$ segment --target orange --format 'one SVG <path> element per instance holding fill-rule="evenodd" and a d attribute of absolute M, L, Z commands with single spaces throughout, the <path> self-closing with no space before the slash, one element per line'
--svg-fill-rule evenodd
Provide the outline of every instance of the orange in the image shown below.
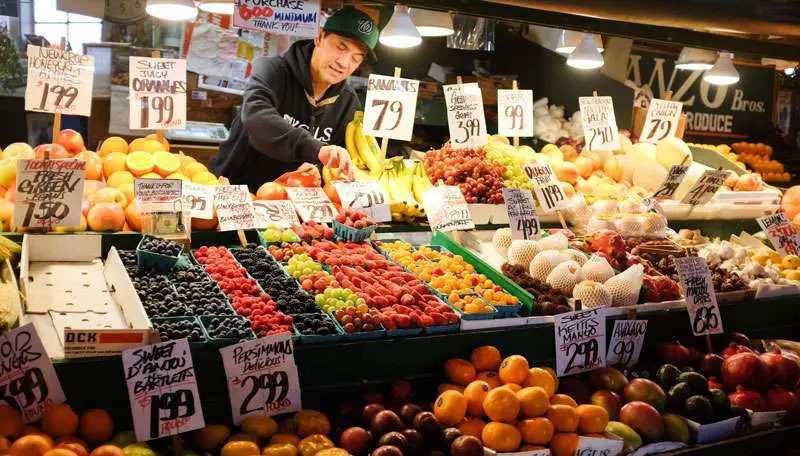
<path fill-rule="evenodd" d="M 482 431 L 486 424 L 482 419 L 478 418 L 471 417 L 467 417 L 459 423 L 456 426 L 463 435 L 471 435 L 476 437 L 481 438 Z"/>
<path fill-rule="evenodd" d="M 133 151 L 126 156 L 126 166 L 129 171 L 136 176 L 140 176 L 152 172 L 155 166 L 155 160 L 148 152 L 140 151 Z"/>
<path fill-rule="evenodd" d="M 458 385 L 466 386 L 476 378 L 476 369 L 471 363 L 463 359 L 457 358 L 451 358 L 446 361 L 444 366 L 445 374 L 449 381 Z"/>
<path fill-rule="evenodd" d="M 453 391 L 457 391 L 461 393 L 464 393 L 465 389 L 463 386 L 457 385 L 450 383 L 443 383 L 438 386 L 437 391 L 438 394 L 442 394 L 443 392 L 453 390 Z"/>
<path fill-rule="evenodd" d="M 126 154 L 119 152 L 111 152 L 103 158 L 103 175 L 107 178 L 115 172 L 118 171 L 122 171 L 126 169 Z"/>
<path fill-rule="evenodd" d="M 477 375 L 476 380 L 485 381 L 489 385 L 490 389 L 492 389 L 501 386 L 502 384 L 499 377 L 496 372 L 481 372 Z"/>
<path fill-rule="evenodd" d="M 300 437 L 294 434 L 286 433 L 278 433 L 273 435 L 269 442 L 271 444 L 291 444 L 297 446 L 301 440 Z"/>
<path fill-rule="evenodd" d="M 192 178 L 192 182 L 199 184 L 213 185 L 218 183 L 217 177 L 213 173 L 206 171 L 202 171 L 204 172 L 199 172 L 194 174 Z"/>
<path fill-rule="evenodd" d="M 525 386 L 538 386 L 544 389 L 548 394 L 548 396 L 552 396 L 556 391 L 555 381 L 552 375 L 546 370 L 542 368 L 531 368 L 527 374 L 524 383 Z"/>
<path fill-rule="evenodd" d="M 86 162 L 85 180 L 99 180 L 103 175 L 103 165 L 102 158 L 93 151 L 84 151 L 75 155 L 75 157 Z"/>
<path fill-rule="evenodd" d="M 554 435 L 550 442 L 549 446 L 552 456 L 573 456 L 578 449 L 579 441 L 579 435 L 575 433 L 559 433 Z"/>
<path fill-rule="evenodd" d="M 510 383 L 523 384 L 527 377 L 529 368 L 528 361 L 523 357 L 519 355 L 512 355 L 503 360 L 498 372 L 501 382 L 505 384 Z"/>
<path fill-rule="evenodd" d="M 331 428 L 329 420 L 323 413 L 315 410 L 304 409 L 295 413 L 293 420 L 296 433 L 301 437 L 306 437 L 313 434 L 329 435 Z"/>
<path fill-rule="evenodd" d="M 90 456 L 126 456 L 122 449 L 114 445 L 107 444 L 96 448 L 90 453 Z"/>
<path fill-rule="evenodd" d="M 554 369 L 544 366 L 546 367 L 539 367 L 542 369 L 546 370 L 551 376 L 554 380 L 555 386 L 555 391 L 557 391 L 559 386 L 559 380 L 557 374 Z"/>
<path fill-rule="evenodd" d="M 44 456 L 76 456 L 78 455 L 74 452 L 68 449 L 62 448 L 56 448 L 50 450 L 45 453 L 44 452 Z"/>
<path fill-rule="evenodd" d="M 467 400 L 461 392 L 452 391 L 446 391 L 439 395 L 434 404 L 433 411 L 437 419 L 444 425 L 449 427 L 455 425 L 459 422 L 464 419 L 467 411 Z"/>
<path fill-rule="evenodd" d="M 185 175 L 179 172 L 175 172 L 166 176 L 166 178 L 171 179 L 179 179 L 183 181 L 187 181 L 191 182 L 191 179 L 190 179 Z"/>
<path fill-rule="evenodd" d="M 260 448 L 255 443 L 247 441 L 236 441 L 234 442 L 229 442 L 221 449 L 221 456 L 251 456 L 260 454 Z"/>
<path fill-rule="evenodd" d="M 478 371 L 495 371 L 500 367 L 501 359 L 501 353 L 496 347 L 487 345 L 485 346 L 481 346 L 473 350 L 470 357 L 470 361 Z"/>
<path fill-rule="evenodd" d="M 550 399 L 550 405 L 567 405 L 574 408 L 578 406 L 577 402 L 570 396 L 565 394 L 554 394 Z"/>
<path fill-rule="evenodd" d="M 22 416 L 18 410 L 4 403 L 0 404 L 0 436 L 13 439 L 23 434 L 24 424 Z"/>
<path fill-rule="evenodd" d="M 160 151 L 165 151 L 164 145 L 158 141 L 154 139 L 138 138 L 130 143 L 129 151 L 132 152 L 136 151 L 140 151 L 148 153 L 154 153 Z"/>
<path fill-rule="evenodd" d="M 113 152 L 119 152 L 123 154 L 127 154 L 129 149 L 128 144 L 123 138 L 114 136 L 115 137 L 110 137 L 103 141 L 97 155 L 104 157 L 108 155 Z"/>
<path fill-rule="evenodd" d="M 167 139 L 162 135 L 160 143 L 162 144 L 163 150 L 168 152 L 170 149 L 170 145 Z M 146 136 L 145 139 L 151 139 L 158 140 L 158 135 L 154 133 Z"/>
<path fill-rule="evenodd" d="M 553 424 L 547 418 L 539 417 L 524 420 L 518 423 L 518 427 L 524 442 L 530 444 L 545 445 L 552 439 L 554 432 Z"/>
<path fill-rule="evenodd" d="M 579 422 L 579 418 L 573 407 L 566 405 L 557 405 L 559 404 L 551 406 L 546 415 L 547 418 L 553 423 L 554 429 L 558 432 L 576 432 Z"/>
<path fill-rule="evenodd" d="M 195 174 L 202 172 L 207 172 L 208 170 L 206 166 L 201 163 L 195 162 L 191 162 L 186 164 L 181 168 L 181 172 L 188 177 L 192 179 Z"/>
<path fill-rule="evenodd" d="M 292 416 L 283 420 L 279 424 L 278 433 L 285 433 L 294 434 L 296 433 L 295 428 L 295 424 Z"/>
<path fill-rule="evenodd" d="M 191 163 L 196 162 L 196 160 L 193 156 L 186 155 L 181 152 L 177 153 L 177 157 L 181 164 L 182 169 Z"/>
<path fill-rule="evenodd" d="M 299 454 L 298 449 L 296 446 L 289 444 L 269 444 L 262 449 L 262 455 L 267 456 L 296 456 Z"/>
<path fill-rule="evenodd" d="M 278 423 L 273 418 L 260 415 L 253 415 L 246 417 L 240 425 L 243 431 L 256 436 L 260 439 L 268 439 L 277 433 L 278 427 Z"/>
<path fill-rule="evenodd" d="M 520 403 L 520 411 L 522 416 L 529 418 L 539 417 L 544 415 L 550 407 L 550 402 L 547 393 L 543 388 L 537 387 L 526 387 L 517 392 L 516 396 Z"/>
<path fill-rule="evenodd" d="M 11 442 L 5 437 L 0 436 L 0 452 L 7 452 L 11 445 Z"/>
<path fill-rule="evenodd" d="M 519 385 L 514 383 L 511 383 L 503 385 L 500 387 L 508 389 L 515 393 L 521 390 L 523 388 Z"/>
<path fill-rule="evenodd" d="M 109 440 L 112 436 L 114 428 L 114 422 L 109 413 L 101 409 L 90 409 L 81 414 L 78 432 L 83 439 L 90 443 L 95 444 Z"/>
<path fill-rule="evenodd" d="M 152 154 L 155 162 L 155 172 L 165 177 L 178 171 L 182 165 L 175 155 L 168 152 L 159 151 Z"/>
<path fill-rule="evenodd" d="M 71 409 L 69 405 L 63 404 L 51 404 L 45 407 L 42 416 L 41 425 L 43 431 L 53 437 L 59 437 L 71 435 L 75 433 L 78 427 L 78 415 Z"/>
<path fill-rule="evenodd" d="M 158 174 L 154 172 L 150 172 L 143 175 L 139 176 L 139 178 L 146 179 L 161 179 L 161 176 Z"/>
<path fill-rule="evenodd" d="M 488 383 L 480 380 L 476 380 L 469 383 L 464 390 L 464 395 L 469 403 L 467 408 L 469 415 L 479 417 L 484 416 L 483 407 L 483 402 L 490 390 Z"/>
<path fill-rule="evenodd" d="M 609 420 L 609 415 L 605 408 L 595 405 L 583 404 L 574 409 L 579 418 L 579 422 L 578 427 L 582 433 L 603 433 Z"/>
<path fill-rule="evenodd" d="M 121 170 L 113 173 L 109 176 L 107 176 L 106 181 L 107 185 L 119 189 L 122 185 L 129 184 L 134 184 L 135 180 L 135 176 L 130 172 L 126 170 Z"/>
<path fill-rule="evenodd" d="M 43 455 L 52 448 L 52 441 L 46 436 L 39 434 L 33 434 L 29 435 L 26 435 L 16 440 L 12 445 L 8 454 L 12 456 L 41 456 Z"/>
<path fill-rule="evenodd" d="M 483 409 L 485 414 L 493 421 L 510 421 L 516 418 L 520 409 L 520 404 L 514 392 L 506 388 L 495 388 L 489 392 L 483 402 Z"/>
<path fill-rule="evenodd" d="M 514 452 L 520 445 L 522 438 L 519 430 L 515 427 L 506 423 L 490 422 L 483 428 L 481 436 L 484 446 L 485 446 L 497 452 Z"/>
<path fill-rule="evenodd" d="M 228 442 L 233 442 L 244 441 L 251 442 L 256 444 L 260 444 L 260 439 L 254 435 L 244 432 L 239 432 L 239 433 L 232 435 L 228 438 Z"/>

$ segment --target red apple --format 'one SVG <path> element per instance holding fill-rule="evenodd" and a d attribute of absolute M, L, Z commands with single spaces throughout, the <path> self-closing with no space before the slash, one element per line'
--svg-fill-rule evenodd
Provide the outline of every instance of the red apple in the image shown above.
<path fill-rule="evenodd" d="M 45 153 L 49 151 L 49 159 L 59 159 L 68 158 L 71 156 L 67 151 L 62 145 L 58 144 L 44 144 L 37 146 L 34 150 L 34 158 L 42 161 L 45 157 Z"/>
<path fill-rule="evenodd" d="M 69 152 L 74 155 L 75 154 L 86 150 L 83 138 L 81 134 L 71 129 L 63 129 L 57 139 L 56 143 L 64 147 Z"/>

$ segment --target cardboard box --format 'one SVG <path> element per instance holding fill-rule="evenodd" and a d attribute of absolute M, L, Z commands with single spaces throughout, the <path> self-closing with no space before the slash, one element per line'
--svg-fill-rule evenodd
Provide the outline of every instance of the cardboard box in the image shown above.
<path fill-rule="evenodd" d="M 154 340 L 152 326 L 129 278 L 116 249 L 112 247 L 105 262 L 101 259 L 101 236 L 93 234 L 55 235 L 40 235 L 26 234 L 23 239 L 20 267 L 20 290 L 22 295 L 21 324 L 33 323 L 51 359 L 80 358 L 116 355 L 129 348 L 150 343 Z"/>
<path fill-rule="evenodd" d="M 741 417 L 733 417 L 721 421 L 702 425 L 687 418 L 684 418 L 694 437 L 695 443 L 702 444 L 712 443 L 723 440 L 735 433 L 741 420 Z"/>

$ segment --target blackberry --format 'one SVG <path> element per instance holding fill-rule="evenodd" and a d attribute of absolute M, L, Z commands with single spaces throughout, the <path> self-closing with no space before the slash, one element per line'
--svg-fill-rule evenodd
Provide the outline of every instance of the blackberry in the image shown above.
<path fill-rule="evenodd" d="M 236 259 L 247 271 L 252 277 L 258 280 L 262 280 L 277 276 L 282 276 L 284 274 L 278 263 L 261 247 L 255 244 L 249 244 L 245 247 L 232 249 L 230 250 Z"/>
<path fill-rule="evenodd" d="M 289 277 L 284 275 L 272 278 L 259 283 L 267 294 L 276 302 L 278 311 L 288 315 L 294 315 L 304 313 L 321 313 L 321 311 L 314 302 L 314 298 L 301 289 L 295 280 Z"/>
<path fill-rule="evenodd" d="M 149 236 L 145 236 L 140 244 L 139 249 L 142 250 L 167 256 L 177 257 L 183 249 L 183 245 L 175 242 L 160 238 Z"/>
<path fill-rule="evenodd" d="M 219 317 L 215 317 L 209 319 L 205 326 L 210 337 L 223 339 L 246 339 L 251 338 L 250 330 L 251 326 L 250 321 L 244 318 Z"/>
<path fill-rule="evenodd" d="M 192 267 L 180 268 L 173 271 L 169 278 L 174 283 L 187 283 L 206 282 L 210 279 L 201 266 L 193 266 Z"/>
<path fill-rule="evenodd" d="M 337 333 L 334 323 L 325 314 L 312 314 L 310 315 L 302 315 L 294 316 L 294 327 L 303 335 L 332 335 Z"/>
<path fill-rule="evenodd" d="M 136 252 L 132 250 L 118 250 L 118 254 L 123 264 L 126 268 L 130 267 L 134 267 L 137 265 L 137 261 Z"/>
<path fill-rule="evenodd" d="M 194 319 L 180 319 L 178 320 L 167 320 L 154 322 L 154 327 L 158 332 L 162 340 L 175 340 L 185 338 L 192 342 L 202 342 L 204 338 L 201 328 Z"/>
<path fill-rule="evenodd" d="M 227 299 L 214 282 L 206 281 L 201 282 L 177 283 L 175 286 L 179 300 L 189 313 L 187 315 L 201 316 L 206 315 L 234 315 L 235 313 L 231 307 L 227 305 Z"/>

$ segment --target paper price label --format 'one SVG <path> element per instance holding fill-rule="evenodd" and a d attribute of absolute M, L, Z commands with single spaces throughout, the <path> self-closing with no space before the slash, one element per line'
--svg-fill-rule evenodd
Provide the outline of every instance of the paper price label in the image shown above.
<path fill-rule="evenodd" d="M 320 12 L 320 2 L 316 0 L 310 0 L 287 2 L 268 2 L 261 0 L 236 0 L 233 21 L 233 27 L 265 32 L 277 35 L 285 35 L 306 38 L 316 38 L 319 34 Z M 367 34 L 371 32 L 373 25 L 369 22 L 359 23 L 359 30 L 363 33 Z"/>
<path fill-rule="evenodd" d="M 512 233 L 512 239 L 519 240 L 538 239 L 541 228 L 532 195 L 529 190 L 519 189 L 502 189 L 504 199 L 504 203 L 509 217 L 509 223 Z"/>
<path fill-rule="evenodd" d="M 498 134 L 505 136 L 518 137 L 531 137 L 534 135 L 533 130 L 533 95 L 532 90 L 516 90 L 498 89 L 497 93 L 498 101 Z"/>
<path fill-rule="evenodd" d="M 286 191 L 295 208 L 303 221 L 314 221 L 320 223 L 325 223 L 333 221 L 337 212 L 336 208 L 322 189 L 318 187 L 309 188 L 299 187 L 287 187 Z"/>
<path fill-rule="evenodd" d="M 664 210 L 658 199 L 651 197 L 647 197 L 642 199 L 641 206 L 645 212 L 653 213 L 657 213 L 661 215 L 667 217 Z"/>
<path fill-rule="evenodd" d="M 180 202 L 182 198 L 183 182 L 179 179 L 140 179 L 136 178 L 134 185 L 134 193 L 137 204 L 137 209 L 140 213 L 144 211 L 168 211 L 176 209 L 176 202 Z"/>
<path fill-rule="evenodd" d="M 579 438 L 578 447 L 573 456 L 616 456 L 621 454 L 625 443 L 623 439 L 612 439 L 581 436 Z"/>
<path fill-rule="evenodd" d="M 178 434 L 205 427 L 201 403 L 198 391 L 191 352 L 186 338 L 126 350 L 122 354 L 122 360 L 137 441 L 145 441 Z"/>
<path fill-rule="evenodd" d="M 129 87 L 130 91 L 129 114 L 129 128 L 133 130 L 148 129 L 186 129 L 186 95 L 187 89 L 186 74 L 186 60 L 182 59 L 154 58 L 130 56 L 129 61 Z"/>
<path fill-rule="evenodd" d="M 446 105 L 449 131 L 453 149 L 479 147 L 485 145 L 487 141 L 486 123 L 483 106 L 482 95 L 480 88 L 477 83 L 443 85 Z"/>
<path fill-rule="evenodd" d="M 255 213 L 247 185 L 222 185 L 216 187 L 216 191 L 214 200 L 220 231 L 245 230 L 255 228 Z"/>
<path fill-rule="evenodd" d="M 788 219 L 783 212 L 763 217 L 757 219 L 758 224 L 767 235 L 774 248 L 783 256 L 791 254 L 796 255 L 800 254 L 800 234 L 794 226 Z"/>
<path fill-rule="evenodd" d="M 619 140 L 619 133 L 615 118 L 613 106 L 613 99 L 609 96 L 599 96 L 597 97 L 579 97 L 579 103 L 584 134 L 585 147 L 591 151 L 597 151 L 618 150 L 621 148 Z"/>
<path fill-rule="evenodd" d="M 723 333 L 722 321 L 708 267 L 704 258 L 697 257 L 675 258 L 676 267 L 686 300 L 692 331 L 695 336 L 710 334 L 719 334 Z"/>
<path fill-rule="evenodd" d="M 558 181 L 553 170 L 549 164 L 525 164 L 524 171 L 529 180 L 534 183 L 534 188 L 537 198 L 545 213 L 551 213 L 558 210 L 569 208 L 569 202 Z"/>
<path fill-rule="evenodd" d="M 407 141 L 411 140 L 414 122 L 419 85 L 419 81 L 395 77 L 371 74 L 369 77 L 363 121 L 363 134 L 372 136 Z"/>
<path fill-rule="evenodd" d="M 14 206 L 13 222 L 16 226 L 29 227 L 75 227 L 80 225 L 86 161 L 78 159 L 32 160 L 16 160 L 16 190 L 17 194 Z"/>
<path fill-rule="evenodd" d="M 445 232 L 461 230 L 470 230 L 475 228 L 469 209 L 461 191 L 457 186 L 436 186 L 429 189 L 423 193 L 423 203 L 432 232 L 438 230 Z"/>
<path fill-rule="evenodd" d="M 254 415 L 271 416 L 296 411 L 302 408 L 301 395 L 296 364 L 294 358 L 294 349 L 290 334 L 284 333 L 244 342 L 220 349 L 228 384 L 228 389 L 234 424 L 240 424 L 247 416 Z"/>
<path fill-rule="evenodd" d="M 608 348 L 606 360 L 607 365 L 615 365 L 619 364 L 629 367 L 636 364 L 640 355 L 647 327 L 647 320 L 616 320 L 614 326 Z"/>
<path fill-rule="evenodd" d="M 706 170 L 682 199 L 680 203 L 692 205 L 701 205 L 705 204 L 711 200 L 718 190 L 724 183 L 731 171 L 723 170 Z"/>
<path fill-rule="evenodd" d="M 683 180 L 684 179 L 689 168 L 689 165 L 672 165 L 669 170 L 667 175 L 664 181 L 658 189 L 654 193 L 652 197 L 659 200 L 671 198 L 675 193 Z"/>
<path fill-rule="evenodd" d="M 556 372 L 559 377 L 594 370 L 605 366 L 606 343 L 605 334 L 605 317 L 601 310 L 596 308 L 555 315 Z"/>
<path fill-rule="evenodd" d="M 182 181 L 182 195 L 184 199 L 186 209 L 192 218 L 208 220 L 212 219 L 214 214 L 214 198 L 216 191 L 216 186 L 205 185 Z"/>
<path fill-rule="evenodd" d="M 5 403 L 20 411 L 26 424 L 39 420 L 45 407 L 50 404 L 64 403 L 66 399 L 61 386 L 49 357 L 42 344 L 33 324 L 29 323 L 14 330 L 0 334 L 0 403 Z"/>
<path fill-rule="evenodd" d="M 675 136 L 678 128 L 683 104 L 680 102 L 657 99 L 653 99 L 650 103 L 647 113 L 644 125 L 639 137 L 640 141 L 655 144 L 669 136 Z"/>
<path fill-rule="evenodd" d="M 282 228 L 288 228 L 293 225 L 299 225 L 300 222 L 293 204 L 288 200 L 257 200 L 252 202 L 255 211 L 256 219 L 256 228 L 262 229 L 267 227 L 272 224 Z"/>
<path fill-rule="evenodd" d="M 360 210 L 366 213 L 376 222 L 384 222 L 391 221 L 391 215 L 387 197 L 380 185 L 377 181 L 370 180 L 364 181 L 342 182 L 338 181 L 334 183 L 336 189 L 343 207 L 352 207 Z"/>
<path fill-rule="evenodd" d="M 70 114 L 90 117 L 91 109 L 94 68 L 94 56 L 76 54 L 58 49 L 41 47 L 29 44 L 27 48 L 28 62 L 27 83 L 25 95 L 25 107 L 26 111 Z"/>

